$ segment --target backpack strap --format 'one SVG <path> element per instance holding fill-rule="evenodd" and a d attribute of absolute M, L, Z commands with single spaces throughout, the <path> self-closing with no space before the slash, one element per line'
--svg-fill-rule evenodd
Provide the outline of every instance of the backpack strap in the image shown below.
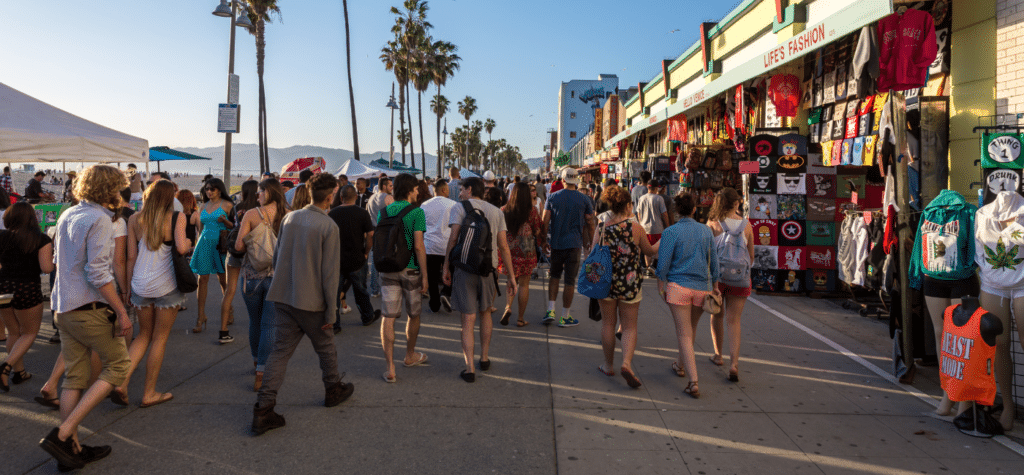
<path fill-rule="evenodd" d="M 469 200 L 462 200 L 461 203 L 467 215 L 471 213 L 475 212 L 475 208 L 474 208 Z"/>

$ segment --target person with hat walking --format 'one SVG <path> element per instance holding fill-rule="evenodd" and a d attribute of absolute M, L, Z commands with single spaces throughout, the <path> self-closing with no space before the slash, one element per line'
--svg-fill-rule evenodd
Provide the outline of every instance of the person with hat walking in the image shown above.
<path fill-rule="evenodd" d="M 558 280 L 564 276 L 564 285 L 562 303 L 562 316 L 558 323 L 559 327 L 575 326 L 579 323 L 570 314 L 581 257 L 581 249 L 586 246 L 588 252 L 595 225 L 595 213 L 591 200 L 577 190 L 579 179 L 576 169 L 566 168 L 560 174 L 566 187 L 550 195 L 545 205 L 543 216 L 544 227 L 549 230 L 548 244 L 551 256 L 551 266 L 548 287 L 548 304 L 543 323 L 549 325 L 555 321 L 555 304 L 558 294 Z"/>

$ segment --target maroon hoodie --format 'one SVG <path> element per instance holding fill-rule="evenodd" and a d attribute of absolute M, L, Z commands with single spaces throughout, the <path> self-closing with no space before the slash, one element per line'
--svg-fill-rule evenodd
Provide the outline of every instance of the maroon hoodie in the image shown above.
<path fill-rule="evenodd" d="M 878 91 L 885 92 L 891 90 L 904 90 L 924 87 L 928 67 L 935 59 L 937 52 L 934 22 L 930 13 L 908 8 L 902 15 L 895 13 L 879 21 L 877 28 L 880 46 L 880 76 L 878 80 Z"/>

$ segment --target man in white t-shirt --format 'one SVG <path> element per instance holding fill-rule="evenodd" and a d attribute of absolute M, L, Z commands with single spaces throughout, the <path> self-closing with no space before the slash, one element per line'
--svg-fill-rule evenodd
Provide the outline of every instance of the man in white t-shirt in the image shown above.
<path fill-rule="evenodd" d="M 477 316 L 480 315 L 480 330 L 481 349 L 480 368 L 486 372 L 490 366 L 488 355 L 493 323 L 491 317 L 491 312 L 497 292 L 496 269 L 487 275 L 477 275 L 456 266 L 453 274 L 447 257 L 443 266 L 443 281 L 452 287 L 452 308 L 462 316 L 462 344 L 466 369 L 460 375 L 463 380 L 470 383 L 475 382 L 474 341 L 473 333 Z M 517 289 L 511 257 L 506 236 L 507 229 L 503 213 L 500 209 L 489 203 L 483 201 L 484 183 L 480 178 L 467 178 L 462 184 L 461 198 L 475 210 L 483 214 L 489 225 L 492 249 L 491 263 L 494 268 L 498 267 L 500 257 L 509 275 L 508 281 L 507 298 L 512 299 Z M 466 215 L 465 206 L 461 203 L 452 209 L 450 220 L 451 231 L 445 252 L 446 257 L 451 255 L 452 250 L 458 242 L 462 222 Z"/>
<path fill-rule="evenodd" d="M 434 184 L 434 196 L 421 205 L 426 217 L 427 229 L 424 235 L 424 241 L 427 257 L 427 273 L 429 289 L 429 309 L 436 314 L 442 306 L 450 313 L 452 309 L 450 300 L 451 294 L 451 287 L 442 283 L 442 268 L 446 257 L 446 249 L 450 236 L 450 217 L 453 207 L 460 206 L 458 202 L 449 198 L 449 188 L 446 180 L 438 179 Z"/>
<path fill-rule="evenodd" d="M 641 196 L 637 201 L 636 210 L 638 221 L 643 226 L 651 245 L 657 244 L 663 231 L 672 224 L 664 198 L 659 192 L 666 184 L 658 179 L 652 179 L 647 186 L 647 193 Z M 647 255 L 648 267 L 652 266 L 655 258 Z"/>

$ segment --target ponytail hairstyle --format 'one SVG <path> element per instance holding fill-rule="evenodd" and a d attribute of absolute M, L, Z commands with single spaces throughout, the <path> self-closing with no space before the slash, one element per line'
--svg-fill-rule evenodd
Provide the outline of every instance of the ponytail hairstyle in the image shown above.
<path fill-rule="evenodd" d="M 730 212 L 740 200 L 740 196 L 736 190 L 730 187 L 725 187 L 716 194 L 711 208 L 709 214 L 708 221 L 719 221 L 727 217 Z"/>

